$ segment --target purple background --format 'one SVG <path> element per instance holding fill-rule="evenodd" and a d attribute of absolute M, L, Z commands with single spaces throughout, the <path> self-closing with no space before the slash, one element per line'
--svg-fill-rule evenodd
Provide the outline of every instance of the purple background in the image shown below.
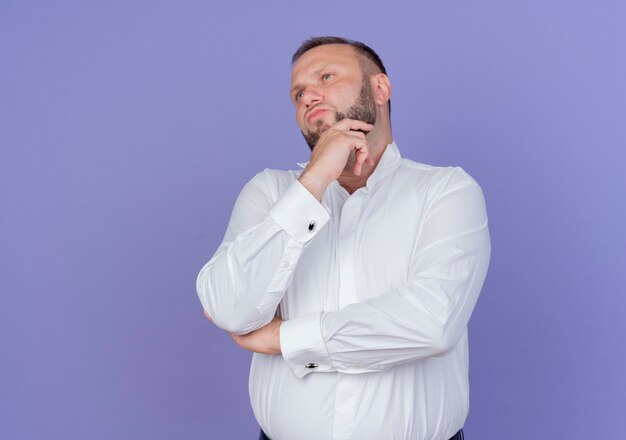
<path fill-rule="evenodd" d="M 2 1 L 0 9 L 0 439 L 253 439 L 259 432 L 248 403 L 247 380 L 250 354 L 237 348 L 227 335 L 204 320 L 195 291 L 195 276 L 220 243 L 236 196 L 245 182 L 265 167 L 285 169 L 308 157 L 288 96 L 291 52 L 310 35 L 337 34 L 365 41 L 381 54 L 393 81 L 393 135 L 404 156 L 425 163 L 462 166 L 478 180 L 486 194 L 493 244 L 491 269 L 470 326 L 472 408 L 466 427 L 467 439 L 597 439 L 620 434 L 626 409 L 625 235 L 626 59 L 626 7 L 622 1 L 426 1 L 392 5 L 375 2 L 289 3 L 251 2 L 246 6 L 211 2 L 63 1 Z"/>

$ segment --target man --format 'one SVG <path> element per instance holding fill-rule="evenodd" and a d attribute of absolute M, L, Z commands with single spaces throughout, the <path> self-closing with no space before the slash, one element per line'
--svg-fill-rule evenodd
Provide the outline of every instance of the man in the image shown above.
<path fill-rule="evenodd" d="M 197 289 L 207 317 L 230 334 L 240 346 L 254 352 L 250 374 L 249 389 L 253 412 L 262 429 L 260 439 L 287 440 L 329 439 L 382 440 L 392 439 L 435 440 L 458 439 L 469 409 L 467 324 L 484 281 L 491 252 L 482 190 L 461 168 L 427 166 L 402 158 L 390 132 L 390 82 L 379 56 L 364 44 L 331 36 L 307 40 L 293 56 L 291 91 L 297 122 L 312 151 L 310 160 L 301 171 L 266 170 L 258 174 L 245 186 L 237 200 L 222 244 L 198 276 Z"/>

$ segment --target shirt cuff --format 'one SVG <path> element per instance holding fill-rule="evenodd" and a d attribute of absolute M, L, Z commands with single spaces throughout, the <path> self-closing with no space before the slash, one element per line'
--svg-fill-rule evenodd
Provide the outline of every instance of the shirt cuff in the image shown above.
<path fill-rule="evenodd" d="M 280 328 L 280 342 L 282 355 L 285 360 L 296 377 L 301 378 L 312 372 L 325 372 L 333 370 L 331 360 L 328 354 L 325 343 L 322 337 L 320 322 L 322 312 L 317 312 L 297 318 L 288 320 L 282 322 Z"/>
<path fill-rule="evenodd" d="M 269 216 L 296 241 L 303 243 L 308 241 L 329 221 L 330 217 L 329 213 L 309 191 L 297 180 L 291 184 L 291 185 L 274 206 L 269 210 Z"/>

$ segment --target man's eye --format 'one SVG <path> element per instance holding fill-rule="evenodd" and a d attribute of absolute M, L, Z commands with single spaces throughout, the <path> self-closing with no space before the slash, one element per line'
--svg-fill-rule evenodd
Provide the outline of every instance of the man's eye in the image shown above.
<path fill-rule="evenodd" d="M 303 91 L 301 91 L 303 90 L 299 91 L 294 95 L 294 98 L 297 102 L 303 95 Z"/>
<path fill-rule="evenodd" d="M 332 78 L 333 74 L 331 73 L 326 73 L 324 74 L 323 74 L 321 78 L 322 78 L 322 80 L 326 81 Z"/>

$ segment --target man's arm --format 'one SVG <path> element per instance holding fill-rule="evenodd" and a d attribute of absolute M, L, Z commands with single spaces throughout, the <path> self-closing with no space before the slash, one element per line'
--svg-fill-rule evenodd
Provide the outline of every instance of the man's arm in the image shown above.
<path fill-rule="evenodd" d="M 272 176 L 267 172 L 262 172 L 245 185 L 236 202 L 224 239 L 213 257 L 201 270 L 197 278 L 197 292 L 204 309 L 216 325 L 234 335 L 243 335 L 272 322 L 277 307 L 291 281 L 292 275 L 304 247 L 329 220 L 328 211 L 297 181 L 293 183 L 274 205 L 270 200 L 268 188 L 273 185 Z M 313 223 L 315 228 L 308 227 Z"/>
<path fill-rule="evenodd" d="M 230 334 L 232 338 L 240 347 L 252 352 L 267 354 L 281 354 L 280 341 L 280 326 L 283 321 L 279 317 L 275 316 L 270 323 L 258 329 L 243 335 Z M 211 317 L 205 310 L 204 315 L 209 321 L 213 321 Z"/>
<path fill-rule="evenodd" d="M 485 206 L 481 189 L 469 176 L 459 170 L 449 186 L 437 198 L 430 210 L 410 267 L 411 278 L 405 285 L 374 298 L 350 305 L 336 312 L 320 312 L 286 321 L 280 326 L 280 343 L 283 356 L 298 378 L 312 372 L 339 371 L 345 373 L 373 372 L 386 370 L 394 366 L 443 354 L 455 347 L 464 332 L 476 302 L 486 274 L 490 256 L 490 244 Z"/>
<path fill-rule="evenodd" d="M 356 373 L 384 371 L 394 366 L 446 353 L 454 347 L 464 332 L 476 302 L 486 274 L 490 255 L 490 244 L 484 200 L 479 186 L 468 176 L 460 172 L 461 183 L 443 191 L 431 208 L 411 265 L 412 278 L 409 283 L 372 299 L 350 305 L 336 312 L 320 312 L 286 321 L 276 319 L 269 324 L 243 337 L 233 337 L 237 344 L 250 351 L 269 354 L 282 354 L 297 377 L 313 372 L 339 371 L 345 373 Z"/>
<path fill-rule="evenodd" d="M 269 173 L 260 173 L 244 187 L 236 202 L 224 240 L 213 257 L 201 270 L 197 279 L 197 291 L 205 310 L 217 326 L 235 335 L 243 335 L 260 328 L 272 321 L 277 307 L 291 281 L 294 270 L 305 246 L 329 220 L 330 216 L 323 206 L 319 203 L 328 184 L 340 174 L 351 152 L 356 151 L 354 171 L 360 173 L 363 162 L 372 163 L 364 134 L 353 130 L 371 130 L 371 125 L 361 121 L 344 119 L 326 131 L 313 151 L 311 162 L 314 166 L 314 173 L 307 173 L 310 167 L 289 188 L 273 206 L 264 189 L 271 186 Z"/>

